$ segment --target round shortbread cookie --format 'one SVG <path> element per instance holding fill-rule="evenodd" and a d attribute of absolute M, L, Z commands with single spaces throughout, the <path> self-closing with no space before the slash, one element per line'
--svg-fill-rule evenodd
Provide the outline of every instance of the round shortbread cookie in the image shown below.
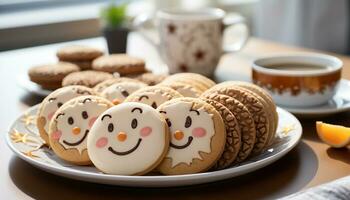
<path fill-rule="evenodd" d="M 231 165 L 235 159 L 236 159 L 241 147 L 241 133 L 240 128 L 236 119 L 236 118 L 229 109 L 222 104 L 216 101 L 209 99 L 203 98 L 201 99 L 213 106 L 220 114 L 224 122 L 226 131 L 226 142 L 224 151 L 220 158 L 214 166 L 213 169 L 223 169 Z"/>
<path fill-rule="evenodd" d="M 138 102 L 146 104 L 156 109 L 158 106 L 165 102 L 175 98 L 184 97 L 178 92 L 168 87 L 158 86 L 150 86 L 138 90 L 127 97 L 124 102 Z"/>
<path fill-rule="evenodd" d="M 256 139 L 256 135 L 255 124 L 253 118 L 247 108 L 241 103 L 237 100 L 233 98 L 226 95 L 218 94 L 203 94 L 201 97 L 213 100 L 218 102 L 222 104 L 230 110 L 232 114 L 236 117 L 238 124 L 240 128 L 241 136 L 241 147 L 236 159 L 233 163 L 239 163 L 243 161 L 249 156 L 252 151 L 253 150 Z"/>
<path fill-rule="evenodd" d="M 31 81 L 36 83 L 42 86 L 43 88 L 48 89 L 55 89 L 60 88 L 62 84 L 62 80 L 69 74 L 74 72 L 78 72 L 80 69 L 78 66 L 71 63 L 63 62 L 59 62 L 55 64 L 49 64 L 45 65 L 35 66 L 29 69 L 28 74 Z"/>
<path fill-rule="evenodd" d="M 97 94 L 91 89 L 83 86 L 68 86 L 56 90 L 49 94 L 42 102 L 38 110 L 37 119 L 37 127 L 39 131 L 40 137 L 44 140 L 47 145 L 49 145 L 48 133 L 49 131 L 49 124 L 55 112 L 65 103 L 71 99 L 79 96 L 86 95 L 93 95 Z"/>
<path fill-rule="evenodd" d="M 122 103 L 129 95 L 138 90 L 148 86 L 144 83 L 140 82 L 117 82 L 104 89 L 100 96 L 102 96 L 106 98 L 112 102 L 116 105 Z"/>
<path fill-rule="evenodd" d="M 54 115 L 49 127 L 49 138 L 50 146 L 57 156 L 66 161 L 72 163 L 79 165 L 86 165 L 91 164 L 87 150 L 87 139 L 90 130 L 98 116 L 109 108 L 114 105 L 103 97 L 91 96 L 82 96 L 71 99 L 58 109 Z"/>
<path fill-rule="evenodd" d="M 166 79 L 170 78 L 168 79 L 185 80 L 193 80 L 202 84 L 208 89 L 214 86 L 216 83 L 210 79 L 200 74 L 194 73 L 179 73 L 172 75 Z"/>
<path fill-rule="evenodd" d="M 59 59 L 59 60 L 66 61 L 91 61 L 94 59 L 103 55 L 103 52 L 100 50 L 96 48 L 87 46 L 79 45 L 71 45 L 69 46 L 65 46 L 59 49 L 56 54 Z"/>
<path fill-rule="evenodd" d="M 150 72 L 146 73 L 144 73 L 135 77 L 136 79 L 149 85 L 149 86 L 153 86 L 158 84 L 164 80 L 167 76 L 168 75 L 160 74 L 154 74 Z"/>
<path fill-rule="evenodd" d="M 93 88 L 95 92 L 99 93 L 103 92 L 104 89 L 116 83 L 123 82 L 133 82 L 144 83 L 142 82 L 141 81 L 130 78 L 122 77 L 117 77 L 119 78 L 113 77 L 115 78 L 108 79 L 98 84 Z"/>
<path fill-rule="evenodd" d="M 195 86 L 188 84 L 181 83 L 177 82 L 172 82 L 174 83 L 166 84 L 161 83 L 160 85 L 163 86 L 169 87 L 175 90 L 181 94 L 185 97 L 195 97 L 195 98 L 199 97 L 202 93 L 202 91 L 198 90 Z"/>
<path fill-rule="evenodd" d="M 142 175 L 151 171 L 162 161 L 168 150 L 169 146 L 169 137 L 168 128 L 164 119 L 155 109 L 145 104 L 134 102 L 127 102 L 116 106 L 104 112 L 97 120 L 92 128 L 88 137 L 88 152 L 92 162 L 97 168 L 105 173 L 120 175 Z"/>
<path fill-rule="evenodd" d="M 170 132 L 170 147 L 168 152 L 158 169 L 161 173 L 168 175 L 183 174 L 187 174 L 203 172 L 211 168 L 217 161 L 220 158 L 225 147 L 226 139 L 226 134 L 224 122 L 219 113 L 213 106 L 197 98 L 187 98 L 183 97 L 170 100 L 159 106 L 157 110 L 162 113 L 168 124 Z"/>
<path fill-rule="evenodd" d="M 168 79 L 166 79 L 161 82 L 160 85 L 164 85 L 181 84 L 190 85 L 194 87 L 199 91 L 202 93 L 208 89 L 208 88 L 205 87 L 205 86 L 198 82 L 193 79 L 190 80 L 190 79 L 179 80 L 170 78 Z"/>
<path fill-rule="evenodd" d="M 64 78 L 62 82 L 62 86 L 75 85 L 81 85 L 92 88 L 96 86 L 98 84 L 106 80 L 106 79 L 110 79 L 113 78 L 113 75 L 109 73 L 103 72 L 94 71 L 90 70 L 85 71 L 75 72 L 68 75 Z"/>
<path fill-rule="evenodd" d="M 117 72 L 121 75 L 138 74 L 142 73 L 146 71 L 145 67 L 145 63 L 144 60 L 139 58 L 130 56 L 126 54 L 111 54 L 113 55 L 108 55 L 102 56 L 94 60 L 92 64 L 92 67 L 94 70 L 108 72 Z"/>
<path fill-rule="evenodd" d="M 257 97 L 250 92 L 243 88 L 238 86 L 222 84 L 223 85 L 217 85 L 206 91 L 205 94 L 214 94 L 212 93 L 223 94 L 232 97 L 241 102 L 249 111 L 253 117 L 256 129 L 256 139 L 254 147 L 251 153 L 257 154 L 263 151 L 268 142 L 269 132 L 269 123 L 268 116 L 264 108 L 264 106 Z"/>

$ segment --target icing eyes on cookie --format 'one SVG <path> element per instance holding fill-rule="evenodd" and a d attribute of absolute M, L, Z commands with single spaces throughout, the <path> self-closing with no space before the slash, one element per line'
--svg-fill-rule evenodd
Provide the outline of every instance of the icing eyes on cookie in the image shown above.
<path fill-rule="evenodd" d="M 109 123 L 108 126 L 108 132 L 113 132 L 114 128 L 114 125 L 111 123 Z"/>
<path fill-rule="evenodd" d="M 85 111 L 82 112 L 82 117 L 83 119 L 87 119 L 88 117 L 88 113 Z"/>
<path fill-rule="evenodd" d="M 58 102 L 57 105 L 58 108 L 60 108 L 63 104 L 64 103 Z"/>
<path fill-rule="evenodd" d="M 133 119 L 131 123 L 131 126 L 134 130 L 136 128 L 138 124 L 137 119 Z"/>
<path fill-rule="evenodd" d="M 186 117 L 185 126 L 184 124 L 185 128 L 189 128 L 192 124 L 192 120 L 190 116 L 188 116 Z"/>
<path fill-rule="evenodd" d="M 74 123 L 74 119 L 71 117 L 69 117 L 67 121 L 68 121 L 68 124 L 72 125 Z"/>
<path fill-rule="evenodd" d="M 170 126 L 172 125 L 170 120 L 167 118 L 165 119 L 168 126 L 168 127 L 172 127 Z"/>

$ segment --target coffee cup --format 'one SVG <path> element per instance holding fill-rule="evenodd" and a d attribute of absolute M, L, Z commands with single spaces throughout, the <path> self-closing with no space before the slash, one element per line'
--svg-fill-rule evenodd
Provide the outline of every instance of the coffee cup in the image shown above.
<path fill-rule="evenodd" d="M 137 16 L 134 21 L 134 27 L 149 41 L 157 48 L 161 57 L 167 65 L 170 73 L 187 72 L 199 73 L 208 76 L 212 76 L 222 54 L 226 52 L 234 52 L 238 51 L 245 45 L 249 35 L 248 29 L 242 16 L 235 14 L 227 15 L 223 10 L 215 8 L 209 8 L 198 11 L 191 11 L 171 9 L 172 10 L 161 10 L 157 12 L 155 16 L 144 14 Z M 223 44 L 223 37 L 224 33 L 227 28 L 233 29 L 237 27 L 240 33 L 236 40 L 229 44 Z M 147 25 L 154 23 L 158 34 L 151 36 L 152 31 Z"/>
<path fill-rule="evenodd" d="M 307 53 L 302 53 L 300 54 L 290 54 L 276 55 L 257 59 L 253 62 L 252 71 L 252 80 L 258 85 L 269 91 L 275 101 L 279 105 L 289 107 L 307 107 L 318 106 L 327 103 L 336 94 L 341 77 L 341 72 L 343 64 L 342 61 L 335 57 L 323 54 Z"/>

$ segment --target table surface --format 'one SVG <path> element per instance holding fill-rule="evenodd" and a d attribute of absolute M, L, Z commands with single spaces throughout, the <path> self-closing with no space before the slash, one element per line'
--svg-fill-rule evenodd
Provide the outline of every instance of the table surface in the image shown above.
<path fill-rule="evenodd" d="M 6 145 L 3 136 L 0 140 L 0 191 L 2 199 L 44 199 L 49 197 L 53 199 L 96 199 L 101 197 L 108 199 L 119 197 L 125 199 L 131 199 L 145 197 L 152 197 L 152 199 L 214 199 L 268 199 L 286 196 L 306 188 L 318 185 L 350 174 L 350 161 L 349 150 L 341 149 L 333 149 L 322 143 L 318 138 L 315 131 L 315 121 L 320 119 L 301 120 L 304 129 L 302 141 L 293 150 L 284 157 L 273 164 L 264 168 L 246 175 L 220 182 L 188 187 L 161 189 L 127 188 L 89 183 L 67 179 L 50 174 L 35 168 L 15 156 Z M 4 134 L 8 131 L 8 127 L 19 114 L 29 107 L 40 102 L 41 98 L 25 91 L 17 85 L 17 76 L 25 74 L 30 66 L 43 63 L 56 62 L 55 51 L 61 46 L 68 43 L 56 44 L 10 51 L 0 53 L 0 83 L 1 87 L 0 106 L 0 130 Z M 223 55 L 215 75 L 217 80 L 250 80 L 250 64 L 253 59 L 262 56 L 285 52 L 316 51 L 288 46 L 252 38 L 244 49 L 237 53 Z M 128 50 L 130 54 L 145 58 L 148 67 L 159 70 L 164 67 L 158 56 L 156 50 L 136 33 L 131 33 L 129 37 Z M 326 122 L 349 125 L 350 119 L 350 113 L 342 113 L 322 120 Z M 85 44 L 105 48 L 105 41 L 101 37 L 71 42 L 69 43 Z M 350 57 L 337 55 L 344 63 L 343 77 L 350 80 Z"/>

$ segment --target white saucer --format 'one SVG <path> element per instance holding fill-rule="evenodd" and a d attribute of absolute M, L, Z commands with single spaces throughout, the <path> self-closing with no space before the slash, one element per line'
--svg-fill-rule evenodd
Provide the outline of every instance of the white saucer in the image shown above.
<path fill-rule="evenodd" d="M 322 117 L 330 115 L 347 111 L 350 111 L 350 81 L 348 80 L 342 79 L 340 82 L 339 89 L 333 99 L 331 100 L 326 104 L 318 106 L 301 108 L 287 107 L 282 106 L 283 108 L 292 113 L 298 116 L 303 117 Z"/>
<path fill-rule="evenodd" d="M 260 154 L 255 156 L 251 157 L 239 165 L 233 166 L 223 170 L 213 171 L 202 173 L 182 175 L 167 176 L 155 174 L 144 176 L 132 176 L 110 175 L 101 173 L 93 166 L 77 166 L 64 162 L 55 155 L 51 149 L 42 146 L 41 140 L 33 118 L 37 112 L 38 106 L 34 106 L 28 110 L 12 123 L 9 129 L 9 133 L 5 134 L 7 143 L 16 156 L 38 168 L 51 173 L 73 179 L 84 181 L 113 185 L 139 187 L 163 187 L 182 186 L 206 183 L 227 179 L 243 175 L 267 166 L 284 156 L 296 146 L 300 140 L 302 135 L 302 127 L 299 121 L 290 113 L 280 108 L 277 109 L 279 119 L 275 142 L 270 147 Z M 27 137 L 27 143 L 20 142 L 17 137 Z"/>
<path fill-rule="evenodd" d="M 45 97 L 51 93 L 52 91 L 53 90 L 49 90 L 41 88 L 41 86 L 31 81 L 30 81 L 29 77 L 26 74 L 18 76 L 17 81 L 18 85 L 24 89 L 31 93 L 33 93 L 37 95 Z"/>

